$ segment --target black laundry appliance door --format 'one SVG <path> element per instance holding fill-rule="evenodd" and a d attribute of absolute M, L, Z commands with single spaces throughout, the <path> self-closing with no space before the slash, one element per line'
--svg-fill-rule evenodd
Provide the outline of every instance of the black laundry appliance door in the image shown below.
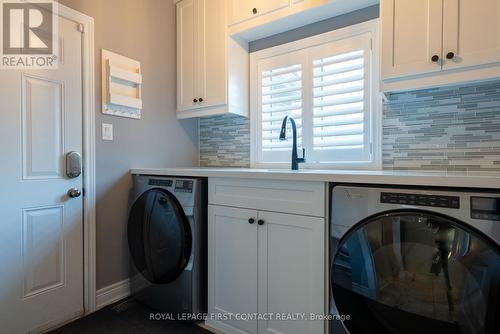
<path fill-rule="evenodd" d="M 370 217 L 351 228 L 340 240 L 332 240 L 334 251 L 331 269 L 331 286 L 332 302 L 343 322 L 336 321 L 331 327 L 342 325 L 351 334 L 377 333 L 410 334 L 448 334 L 485 334 L 500 333 L 500 254 L 499 245 L 485 235 L 452 218 L 425 211 L 397 210 Z"/>
<path fill-rule="evenodd" d="M 192 245 L 192 235 L 189 222 L 179 202 L 169 191 L 159 188 L 154 188 L 143 193 L 134 203 L 129 214 L 128 229 L 128 241 L 131 258 L 137 270 L 149 281 L 156 284 L 165 284 L 173 281 L 182 273 L 190 258 Z"/>

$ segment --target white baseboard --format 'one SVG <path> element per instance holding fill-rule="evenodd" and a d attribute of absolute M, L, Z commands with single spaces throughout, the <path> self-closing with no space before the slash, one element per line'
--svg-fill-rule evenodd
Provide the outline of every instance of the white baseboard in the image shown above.
<path fill-rule="evenodd" d="M 96 311 L 104 307 L 127 297 L 131 295 L 131 288 L 130 279 L 127 279 L 120 281 L 98 290 L 96 293 Z"/>
<path fill-rule="evenodd" d="M 131 278 L 128 278 L 98 290 L 96 293 L 96 311 L 106 306 L 114 303 L 122 299 L 129 297 L 133 293 L 138 291 L 143 288 L 147 287 L 150 283 L 143 277 L 139 274 Z M 133 287 L 134 291 L 130 291 Z"/>

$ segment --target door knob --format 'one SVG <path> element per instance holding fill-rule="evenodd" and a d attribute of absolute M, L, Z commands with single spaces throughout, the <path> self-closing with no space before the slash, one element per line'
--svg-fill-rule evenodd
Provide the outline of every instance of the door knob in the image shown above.
<path fill-rule="evenodd" d="M 257 14 L 258 11 L 257 8 L 253 8 L 252 11 L 253 14 Z"/>
<path fill-rule="evenodd" d="M 453 59 L 455 56 L 454 52 L 449 52 L 448 54 L 447 52 L 446 58 L 449 59 Z"/>
<path fill-rule="evenodd" d="M 199 101 L 197 99 L 193 99 L 193 102 L 196 103 Z"/>
<path fill-rule="evenodd" d="M 264 220 L 258 220 L 258 225 L 262 226 L 263 224 L 264 226 Z"/>
<path fill-rule="evenodd" d="M 67 193 L 67 195 L 71 198 L 77 198 L 81 196 L 81 191 L 77 188 L 70 188 Z"/>
<path fill-rule="evenodd" d="M 434 57 L 433 55 L 431 59 L 432 61 L 433 62 L 438 62 L 439 60 L 439 56 L 438 55 L 434 55 Z"/>
<path fill-rule="evenodd" d="M 203 98 L 200 97 L 199 100 L 199 102 L 203 102 Z"/>
<path fill-rule="evenodd" d="M 248 220 L 249 224 L 254 224 L 255 220 L 254 218 L 251 218 Z"/>

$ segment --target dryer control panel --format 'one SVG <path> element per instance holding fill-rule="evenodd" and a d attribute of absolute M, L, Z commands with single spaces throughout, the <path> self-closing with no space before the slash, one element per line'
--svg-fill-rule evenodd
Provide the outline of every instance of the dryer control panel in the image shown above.
<path fill-rule="evenodd" d="M 481 197 L 471 196 L 471 218 L 476 219 L 487 220 L 500 221 L 500 198 L 488 197 Z"/>
<path fill-rule="evenodd" d="M 433 207 L 447 208 L 460 209 L 460 197 L 436 195 L 414 194 L 405 193 L 381 192 L 381 203 L 411 205 Z"/>

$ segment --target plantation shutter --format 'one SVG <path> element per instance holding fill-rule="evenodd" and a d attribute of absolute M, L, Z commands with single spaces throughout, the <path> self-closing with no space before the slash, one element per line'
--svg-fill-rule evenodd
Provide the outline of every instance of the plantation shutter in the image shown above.
<path fill-rule="evenodd" d="M 295 120 L 297 127 L 297 143 L 300 148 L 302 145 L 302 126 L 303 94 L 303 67 L 302 60 L 296 62 L 292 61 L 299 55 L 287 55 L 283 58 L 278 56 L 267 62 L 263 62 L 260 67 L 260 83 L 261 147 L 262 153 L 266 161 L 285 161 L 290 158 L 290 151 L 292 147 L 292 133 L 289 121 L 287 125 L 287 140 L 281 142 L 279 138 L 282 122 L 285 116 L 292 116 Z"/>
<path fill-rule="evenodd" d="M 358 38 L 349 41 L 341 47 L 336 42 L 323 46 L 312 52 L 311 60 L 312 64 L 312 138 L 312 158 L 319 162 L 330 161 L 360 161 L 369 159 L 370 147 L 370 115 L 371 105 L 370 92 L 371 88 L 370 71 L 370 41 L 362 38 Z"/>
<path fill-rule="evenodd" d="M 291 159 L 292 133 L 288 122 L 286 141 L 280 141 L 279 137 L 283 119 L 287 115 L 293 117 L 297 124 L 297 145 L 300 157 L 302 148 L 306 148 L 306 162 L 314 164 L 362 163 L 371 161 L 371 132 L 372 90 L 371 63 L 371 34 L 364 34 L 270 57 L 259 60 L 256 74 L 256 112 L 256 161 L 264 163 L 289 163 Z"/>

